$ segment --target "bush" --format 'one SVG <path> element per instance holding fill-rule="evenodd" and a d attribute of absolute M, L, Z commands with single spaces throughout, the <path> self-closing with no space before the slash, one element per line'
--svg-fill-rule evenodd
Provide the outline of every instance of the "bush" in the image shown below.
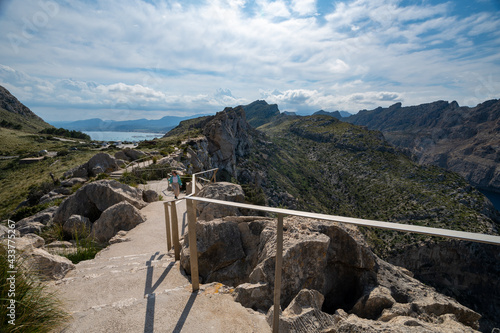
<path fill-rule="evenodd" d="M 9 261 L 7 248 L 0 244 L 0 314 L 1 318 L 0 331 L 5 333 L 18 332 L 28 333 L 33 332 L 41 333 L 48 332 L 52 332 L 66 322 L 69 316 L 63 309 L 61 302 L 58 299 L 56 294 L 49 292 L 44 284 L 35 279 L 36 275 L 23 267 L 21 260 Z M 11 304 L 11 300 L 15 300 L 15 326 L 8 322 L 11 318 L 7 317 L 11 310 L 7 308 Z M 15 288 L 11 288 L 11 279 L 6 280 L 13 277 L 15 280 Z M 13 262 L 17 273 L 11 273 L 12 269 L 10 266 Z"/>

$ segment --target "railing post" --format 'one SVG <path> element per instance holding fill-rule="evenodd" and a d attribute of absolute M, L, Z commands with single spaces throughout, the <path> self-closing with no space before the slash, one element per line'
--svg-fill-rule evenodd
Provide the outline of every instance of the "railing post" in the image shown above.
<path fill-rule="evenodd" d="M 192 177 L 192 192 L 191 192 L 194 196 L 195 194 L 196 187 L 195 180 L 196 182 L 195 174 L 193 174 Z"/>
<path fill-rule="evenodd" d="M 173 247 L 174 245 L 175 260 L 180 260 L 180 248 L 179 237 L 178 224 L 178 220 L 176 207 L 176 203 L 175 201 L 171 203 L 171 215 L 172 233 Z"/>
<path fill-rule="evenodd" d="M 186 198 L 187 211 L 188 223 L 188 234 L 189 242 L 190 258 L 192 289 L 193 292 L 199 290 L 199 282 L 198 259 L 197 243 L 196 226 L 196 204 L 194 200 Z"/>
<path fill-rule="evenodd" d="M 283 239 L 283 214 L 278 214 L 277 229 L 276 257 L 275 268 L 275 274 L 274 297 L 274 301 L 273 324 L 273 333 L 279 333 L 279 320 L 281 308 L 280 304 L 281 286 L 282 265 Z"/>
<path fill-rule="evenodd" d="M 165 221 L 166 232 L 167 244 L 167 252 L 170 251 L 170 250 L 172 246 L 171 242 L 170 225 L 170 221 L 168 209 L 169 202 L 164 202 Z"/>

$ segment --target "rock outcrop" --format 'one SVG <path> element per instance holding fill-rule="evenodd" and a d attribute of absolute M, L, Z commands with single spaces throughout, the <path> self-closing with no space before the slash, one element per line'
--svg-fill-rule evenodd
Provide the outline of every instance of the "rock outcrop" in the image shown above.
<path fill-rule="evenodd" d="M 390 262 L 411 270 L 420 281 L 430 284 L 438 290 L 456 299 L 463 304 L 483 315 L 480 322 L 482 332 L 491 332 L 494 327 L 500 328 L 500 281 L 498 277 L 500 273 L 500 253 L 498 246 L 478 243 L 458 241 L 453 240 L 444 242 L 431 242 L 417 246 L 410 246 L 388 258 Z"/>
<path fill-rule="evenodd" d="M 239 185 L 226 182 L 219 182 L 215 183 L 207 184 L 196 196 L 207 198 L 242 203 L 245 201 L 245 195 L 241 186 Z M 217 218 L 228 216 L 238 216 L 242 215 L 240 211 L 237 207 L 222 206 L 217 204 L 212 203 L 198 202 L 196 206 L 197 208 L 199 219 L 208 221 Z"/>
<path fill-rule="evenodd" d="M 235 108 L 226 108 L 214 116 L 202 118 L 196 125 L 202 132 L 202 136 L 195 138 L 188 142 L 189 147 L 184 151 L 179 151 L 176 157 L 172 158 L 178 162 L 183 164 L 183 168 L 189 173 L 215 168 L 219 168 L 218 177 L 228 181 L 233 177 L 237 179 L 239 170 L 237 166 L 240 159 L 249 153 L 253 144 L 254 137 L 258 137 L 257 133 L 246 121 L 244 108 L 240 106 Z M 179 126 L 166 135 L 175 135 L 186 124 L 181 123 Z"/>
<path fill-rule="evenodd" d="M 303 320 L 327 324 L 322 329 L 329 332 L 399 332 L 417 328 L 416 332 L 446 332 L 451 326 L 453 331 L 471 332 L 478 328 L 479 314 L 454 300 L 439 293 L 410 276 L 408 271 L 383 261 L 371 252 L 357 228 L 333 223 L 322 222 L 296 217 L 285 219 L 281 303 L 290 325 L 296 328 Z M 218 281 L 235 287 L 235 300 L 246 306 L 267 312 L 273 301 L 276 240 L 275 220 L 255 217 L 228 217 L 209 221 L 199 221 L 197 225 L 197 244 L 199 252 L 199 272 L 204 283 Z M 182 265 L 189 274 L 189 241 L 185 236 L 181 260 Z M 295 319 L 287 317 L 305 317 L 294 324 Z M 300 330 L 288 330 L 295 332 L 305 332 Z"/>
<path fill-rule="evenodd" d="M 140 209 L 148 205 L 142 199 L 142 190 L 137 189 L 128 185 L 122 184 L 115 180 L 100 180 L 84 185 L 64 201 L 61 204 L 53 216 L 54 223 L 63 224 L 68 220 L 70 216 L 75 214 L 87 217 L 92 222 L 96 221 L 106 209 L 120 202 L 125 201 L 137 208 Z"/>

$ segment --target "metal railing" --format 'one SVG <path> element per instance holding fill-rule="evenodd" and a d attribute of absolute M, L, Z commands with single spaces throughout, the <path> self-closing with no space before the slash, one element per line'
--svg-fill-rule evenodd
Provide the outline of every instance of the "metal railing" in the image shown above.
<path fill-rule="evenodd" d="M 195 196 L 195 187 L 190 195 L 173 202 L 175 204 L 165 203 L 166 222 L 168 218 L 168 212 L 167 205 L 171 204 L 172 236 L 172 243 L 170 239 L 169 225 L 167 223 L 167 244 L 169 251 L 173 244 L 176 260 L 180 260 L 180 246 L 178 234 L 177 216 L 175 202 L 182 200 L 186 200 L 187 212 L 191 275 L 192 292 L 199 290 L 198 252 L 197 248 L 196 227 L 196 202 L 204 202 L 277 214 L 277 229 L 274 295 L 273 332 L 279 332 L 280 299 L 281 293 L 281 280 L 283 253 L 283 219 L 285 215 L 289 215 L 350 224 L 360 226 L 415 233 L 483 243 L 496 245 L 500 245 L 500 236 L 491 235 L 412 225 L 372 220 L 354 218 L 308 212 L 248 204 L 198 197 Z M 193 175 L 193 185 L 195 179 Z"/>

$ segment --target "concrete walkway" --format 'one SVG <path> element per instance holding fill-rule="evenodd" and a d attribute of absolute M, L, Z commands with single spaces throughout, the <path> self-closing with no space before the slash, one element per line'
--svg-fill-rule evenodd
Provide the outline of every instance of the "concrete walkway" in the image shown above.
<path fill-rule="evenodd" d="M 271 331 L 263 315 L 234 302 L 229 290 L 220 284 L 201 285 L 198 293 L 192 293 L 190 281 L 173 257 L 173 250 L 167 251 L 163 203 L 155 201 L 141 211 L 147 217 L 147 221 L 127 233 L 129 241 L 111 245 L 99 253 L 95 259 L 79 263 L 74 270 L 67 274 L 66 278 L 53 284 L 53 288 L 58 292 L 73 318 L 61 332 L 73 333 L 106 332 L 246 332 L 267 332 Z M 187 228 L 185 217 L 185 201 L 179 201 L 177 209 L 179 216 L 179 228 L 181 232 Z"/>

